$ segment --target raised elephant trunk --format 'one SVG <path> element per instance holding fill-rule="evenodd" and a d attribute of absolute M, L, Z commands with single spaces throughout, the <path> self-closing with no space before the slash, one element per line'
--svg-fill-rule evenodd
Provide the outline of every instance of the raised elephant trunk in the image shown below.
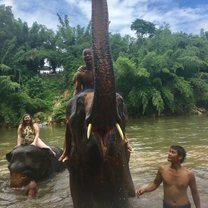
<path fill-rule="evenodd" d="M 107 0 L 92 0 L 92 38 L 93 42 L 92 43 L 94 63 L 94 81 L 95 85 L 94 94 L 94 98 L 89 118 L 89 123 L 92 123 L 92 126 L 98 128 L 102 134 L 106 134 L 108 130 L 112 129 L 116 124 L 118 122 L 118 118 L 116 106 L 116 100 L 115 83 L 113 67 L 111 53 L 109 45 L 109 41 L 108 26 L 109 26 Z"/>

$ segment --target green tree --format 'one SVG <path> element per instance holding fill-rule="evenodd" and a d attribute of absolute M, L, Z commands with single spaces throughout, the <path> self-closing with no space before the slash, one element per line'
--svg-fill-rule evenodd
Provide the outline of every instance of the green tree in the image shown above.
<path fill-rule="evenodd" d="M 129 46 L 132 41 L 132 39 L 129 35 L 125 35 L 123 38 L 120 34 L 116 33 L 118 34 L 110 34 L 110 44 L 113 57 L 113 60 L 116 61 L 120 54 L 121 55 L 127 55 L 129 51 Z"/>
<path fill-rule="evenodd" d="M 142 19 L 136 19 L 131 25 L 131 30 L 135 30 L 138 37 L 143 38 L 146 36 L 148 37 L 152 37 L 155 33 L 156 29 L 154 24 L 148 21 L 146 21 Z"/>

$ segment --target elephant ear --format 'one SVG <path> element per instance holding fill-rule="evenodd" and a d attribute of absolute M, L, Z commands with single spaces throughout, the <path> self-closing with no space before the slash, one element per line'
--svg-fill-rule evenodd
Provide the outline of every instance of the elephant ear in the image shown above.
<path fill-rule="evenodd" d="M 19 148 L 19 146 L 15 146 L 13 149 L 13 150 L 6 154 L 6 158 L 8 162 L 10 162 L 13 156 L 13 151 L 18 148 Z"/>
<path fill-rule="evenodd" d="M 6 157 L 7 161 L 10 162 L 12 157 L 12 151 L 8 153 L 7 152 Z"/>

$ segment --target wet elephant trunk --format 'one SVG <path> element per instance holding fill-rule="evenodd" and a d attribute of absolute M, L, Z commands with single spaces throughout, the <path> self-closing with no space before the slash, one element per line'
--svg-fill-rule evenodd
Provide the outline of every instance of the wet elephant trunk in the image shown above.
<path fill-rule="evenodd" d="M 112 59 L 109 44 L 109 39 L 108 28 L 109 24 L 108 19 L 108 15 L 107 0 L 92 0 L 92 33 L 93 47 L 94 69 L 94 81 L 95 85 L 94 94 L 94 98 L 93 103 L 90 114 L 90 123 L 92 123 L 92 126 L 95 126 L 99 128 L 104 128 L 111 129 L 115 124 L 117 119 L 116 106 L 116 97 L 114 76 Z"/>

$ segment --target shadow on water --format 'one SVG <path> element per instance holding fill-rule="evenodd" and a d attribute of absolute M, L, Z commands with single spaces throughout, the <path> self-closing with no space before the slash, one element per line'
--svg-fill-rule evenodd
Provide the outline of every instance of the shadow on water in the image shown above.
<path fill-rule="evenodd" d="M 207 207 L 208 183 L 207 185 L 208 175 L 208 164 L 207 159 L 208 145 L 208 141 L 207 137 L 208 133 L 208 117 L 204 116 L 192 116 L 188 117 L 173 117 L 154 119 L 147 119 L 133 120 L 128 122 L 127 133 L 130 142 L 135 151 L 131 154 L 130 167 L 135 187 L 139 187 L 153 180 L 159 166 L 167 162 L 167 152 L 171 144 L 178 144 L 184 146 L 187 151 L 187 158 L 184 164 L 195 172 L 197 183 L 201 198 L 202 208 Z M 27 207 L 36 208 L 43 208 L 47 207 L 51 208 L 55 207 L 64 208 L 73 208 L 69 187 L 69 179 L 67 170 L 57 175 L 51 179 L 38 184 L 39 189 L 37 199 L 29 200 L 23 193 L 12 190 L 9 186 L 9 173 L 7 167 L 7 162 L 4 158 L 6 153 L 10 151 L 16 142 L 16 129 L 0 129 L 0 208 L 22 208 Z M 162 185 L 158 189 L 153 192 L 142 195 L 140 199 L 134 198 L 130 198 L 131 208 L 147 208 L 152 207 L 157 208 L 161 208 L 163 197 Z M 65 129 L 62 127 L 48 127 L 40 129 L 40 137 L 48 144 L 61 147 L 63 146 Z M 193 203 L 191 196 L 189 192 L 191 202 Z"/>

